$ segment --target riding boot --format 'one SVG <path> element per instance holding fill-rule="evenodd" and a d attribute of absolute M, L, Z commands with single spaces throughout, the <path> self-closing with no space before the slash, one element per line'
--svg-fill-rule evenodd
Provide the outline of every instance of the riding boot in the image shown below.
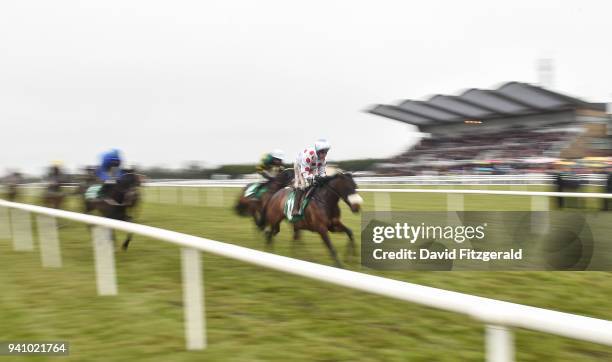
<path fill-rule="evenodd" d="M 302 198 L 304 191 L 304 190 L 298 188 L 295 191 L 294 206 L 293 204 L 292 216 L 298 216 L 299 214 L 301 203 Z"/>

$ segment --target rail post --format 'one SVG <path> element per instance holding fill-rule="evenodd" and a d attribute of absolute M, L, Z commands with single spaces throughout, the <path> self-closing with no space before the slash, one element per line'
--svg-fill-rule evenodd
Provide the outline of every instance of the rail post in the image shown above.
<path fill-rule="evenodd" d="M 199 195 L 197 189 L 198 188 L 188 187 L 183 187 L 181 188 L 182 194 L 182 204 L 187 205 L 196 205 L 200 202 L 198 202 Z"/>
<path fill-rule="evenodd" d="M 55 218 L 43 214 L 39 214 L 36 216 L 40 248 L 41 262 L 43 267 L 47 267 L 58 268 L 62 266 L 62 262 L 57 227 Z"/>
<path fill-rule="evenodd" d="M 186 347 L 189 350 L 201 350 L 206 348 L 206 339 L 204 313 L 204 295 L 202 283 L 201 253 L 197 250 L 192 248 L 182 247 L 181 253 L 182 279 L 185 327 Z"/>
<path fill-rule="evenodd" d="M 486 362 L 514 362 L 514 344 L 512 331 L 506 327 L 494 325 L 486 325 L 485 340 L 486 348 Z"/>
<path fill-rule="evenodd" d="M 461 212 L 464 211 L 464 194 L 448 193 L 447 196 L 447 204 L 446 208 L 447 214 L 447 222 L 452 225 L 461 225 L 461 220 L 457 212 Z"/>
<path fill-rule="evenodd" d="M 218 207 L 222 207 L 224 202 L 223 187 L 208 187 L 207 190 L 207 206 Z"/>
<path fill-rule="evenodd" d="M 464 195 L 462 194 L 449 193 L 447 196 L 447 211 L 464 211 Z"/>
<path fill-rule="evenodd" d="M 111 236 L 112 231 L 108 228 L 100 226 L 94 226 L 92 229 L 92 237 L 94 253 L 97 289 L 99 295 L 118 295 L 117 286 L 114 256 L 114 243 Z"/>
<path fill-rule="evenodd" d="M 13 240 L 14 251 L 30 251 L 34 250 L 30 213 L 26 211 L 12 208 L 10 212 Z"/>
<path fill-rule="evenodd" d="M 375 192 L 374 195 L 374 204 L 375 214 L 378 220 L 382 220 L 391 221 L 391 212 L 392 210 L 390 194 L 385 192 Z"/>
<path fill-rule="evenodd" d="M 165 192 L 161 193 L 166 195 L 163 201 L 161 201 L 162 203 L 169 204 L 177 204 L 179 203 L 179 199 L 178 195 L 179 191 L 177 187 L 173 186 L 169 187 L 164 187 L 165 191 Z"/>
<path fill-rule="evenodd" d="M 9 213 L 9 209 L 5 207 L 0 207 L 0 239 L 10 239 L 11 237 L 11 230 Z"/>
<path fill-rule="evenodd" d="M 548 215 L 550 199 L 546 196 L 531 196 L 531 231 L 536 234 L 543 235 L 549 232 L 550 226 L 549 213 Z"/>

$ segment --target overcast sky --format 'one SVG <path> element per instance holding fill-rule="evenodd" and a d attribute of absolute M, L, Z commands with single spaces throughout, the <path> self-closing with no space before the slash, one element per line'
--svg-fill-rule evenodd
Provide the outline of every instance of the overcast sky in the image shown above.
<path fill-rule="evenodd" d="M 180 166 L 191 160 L 210 164 L 256 162 L 264 151 L 281 147 L 292 160 L 296 152 L 320 137 L 326 137 L 334 144 L 329 156 L 331 160 L 388 156 L 401 151 L 415 138 L 411 126 L 364 113 L 366 106 L 409 98 L 421 99 L 436 93 L 457 93 L 471 87 L 491 88 L 509 80 L 537 82 L 536 59 L 544 57 L 555 58 L 555 89 L 593 101 L 608 101 L 612 96 L 612 51 L 609 34 L 612 3 L 608 1 L 289 1 L 233 0 L 209 1 L 49 1 L 5 0 L 0 3 L 0 170 L 13 167 L 35 174 L 52 161 L 61 159 L 68 168 L 97 162 L 100 152 L 113 147 L 121 149 L 130 164 Z"/>

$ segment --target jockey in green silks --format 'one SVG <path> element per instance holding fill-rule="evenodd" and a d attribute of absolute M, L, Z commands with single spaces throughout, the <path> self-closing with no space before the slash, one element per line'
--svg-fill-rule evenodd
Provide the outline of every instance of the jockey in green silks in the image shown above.
<path fill-rule="evenodd" d="M 283 162 L 284 156 L 284 151 L 276 149 L 271 152 L 267 153 L 261 158 L 260 163 L 256 166 L 257 173 L 261 175 L 265 180 L 255 183 L 245 191 L 245 196 L 250 197 L 259 198 L 261 194 L 265 192 L 265 185 L 276 177 L 284 170 Z"/>

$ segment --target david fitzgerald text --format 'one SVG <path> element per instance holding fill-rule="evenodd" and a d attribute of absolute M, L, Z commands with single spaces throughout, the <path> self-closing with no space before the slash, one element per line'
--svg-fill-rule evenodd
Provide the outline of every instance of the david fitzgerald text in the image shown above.
<path fill-rule="evenodd" d="M 453 250 L 445 249 L 442 251 L 434 251 L 424 248 L 416 250 L 406 249 L 402 249 L 395 251 L 386 251 L 380 248 L 372 250 L 372 258 L 376 260 L 478 260 L 484 262 L 488 262 L 492 260 L 522 260 L 523 256 L 523 248 L 511 249 L 504 251 L 480 251 L 468 248 L 452 249 Z"/>

